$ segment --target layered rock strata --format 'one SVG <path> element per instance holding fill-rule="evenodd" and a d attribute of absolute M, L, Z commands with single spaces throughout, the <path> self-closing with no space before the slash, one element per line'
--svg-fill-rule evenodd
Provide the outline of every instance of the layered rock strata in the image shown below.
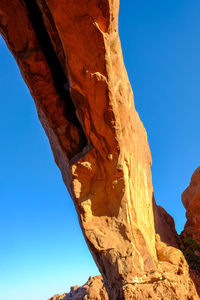
<path fill-rule="evenodd" d="M 165 296 L 169 299 L 198 299 L 194 286 L 189 276 L 187 264 L 181 252 L 175 247 L 168 246 L 159 234 L 155 234 L 155 221 L 153 211 L 153 193 L 150 168 L 151 158 L 146 132 L 134 107 L 133 95 L 123 61 L 118 31 L 118 20 L 119 0 L 91 0 L 85 1 L 63 0 L 58 1 L 54 0 L 0 0 L 0 31 L 17 62 L 23 77 L 29 88 L 35 102 L 40 120 L 49 139 L 56 163 L 60 169 L 65 183 L 74 202 L 85 239 L 103 278 L 110 299 L 160 299 Z M 162 223 L 159 208 L 156 215 Z"/>

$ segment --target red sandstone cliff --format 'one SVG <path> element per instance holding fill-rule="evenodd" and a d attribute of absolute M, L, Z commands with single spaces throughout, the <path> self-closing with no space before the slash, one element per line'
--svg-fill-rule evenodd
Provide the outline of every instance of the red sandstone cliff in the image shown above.
<path fill-rule="evenodd" d="M 81 1 L 31 0 L 0 0 L 0 31 L 17 62 L 36 104 L 38 115 L 49 139 L 56 162 L 62 173 L 63 179 L 70 193 L 75 205 L 82 230 L 89 248 L 102 275 L 110 299 L 199 299 L 190 276 L 188 266 L 181 251 L 177 249 L 179 243 L 176 232 L 171 230 L 172 221 L 165 211 L 154 204 L 151 176 L 151 157 L 146 132 L 134 107 L 133 95 L 124 65 L 118 32 L 118 18 L 119 0 L 93 0 Z"/>

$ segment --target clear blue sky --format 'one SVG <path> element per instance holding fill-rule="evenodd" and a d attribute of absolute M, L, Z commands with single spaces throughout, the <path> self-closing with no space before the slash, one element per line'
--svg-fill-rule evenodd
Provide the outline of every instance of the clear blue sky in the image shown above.
<path fill-rule="evenodd" d="M 38 120 L 34 105 L 28 90 L 21 78 L 15 62 L 1 39 L 0 44 L 0 96 L 1 100 L 0 121 L 0 134 L 1 138 L 0 157 L 1 172 L 0 179 L 0 298 L 4 300 L 45 300 L 56 293 L 68 292 L 70 285 L 83 284 L 91 276 L 99 273 L 84 242 L 72 202 L 62 181 L 61 176 L 52 156 L 48 141 Z M 181 231 L 185 222 L 185 212 L 181 202 L 181 194 L 188 184 L 193 171 L 200 165 L 200 141 L 199 137 L 200 129 L 200 82 L 200 0 L 193 0 L 141 1 L 121 0 L 120 19 L 120 33 L 125 62 L 134 92 L 136 107 L 147 131 L 153 160 L 152 170 L 154 190 L 157 202 L 165 208 L 175 219 L 177 230 Z"/>

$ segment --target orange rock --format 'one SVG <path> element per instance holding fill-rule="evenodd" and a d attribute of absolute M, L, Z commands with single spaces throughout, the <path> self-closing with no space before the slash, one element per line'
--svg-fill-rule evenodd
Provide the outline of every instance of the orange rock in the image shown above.
<path fill-rule="evenodd" d="M 93 277 L 90 277 L 86 283 L 83 286 L 79 287 L 80 286 L 71 287 L 70 293 L 66 293 L 62 295 L 56 295 L 49 299 L 47 300 L 83 300 L 81 299 L 88 300 L 108 300 L 108 296 L 105 288 L 103 282 L 102 276 L 97 276 Z"/>
<path fill-rule="evenodd" d="M 169 246 L 172 246 L 178 248 L 180 247 L 180 239 L 177 233 L 175 228 L 175 224 L 173 219 L 165 210 L 165 209 L 160 206 L 156 205 L 155 199 L 153 202 L 153 207 L 155 226 L 155 230 L 157 234 L 159 234 L 161 241 L 165 243 Z"/>
<path fill-rule="evenodd" d="M 190 270 L 190 275 L 195 285 L 196 289 L 198 293 L 199 296 L 200 294 L 200 277 L 194 270 Z"/>
<path fill-rule="evenodd" d="M 186 209 L 186 215 L 187 221 L 185 225 L 184 230 L 182 234 L 185 237 L 191 237 L 199 243 L 200 243 L 200 167 L 198 167 L 192 175 L 189 187 L 183 192 L 182 196 L 182 200 L 183 204 Z"/>
<path fill-rule="evenodd" d="M 162 237 L 173 234 L 170 240 L 176 241 L 176 233 L 170 230 L 171 222 L 164 211 L 158 208 L 154 219 L 153 208 L 153 192 L 151 176 L 151 157 L 146 132 L 134 107 L 133 94 L 124 65 L 118 32 L 118 18 L 119 0 L 95 0 L 83 1 L 65 0 L 9 0 L 0 0 L 0 31 L 14 56 L 35 101 L 39 117 L 49 139 L 56 162 L 62 173 L 63 179 L 73 199 L 86 241 L 103 277 L 110 299 L 145 299 L 150 297 L 154 299 L 192 299 L 198 299 L 194 286 L 190 278 L 187 264 L 180 252 L 174 247 L 168 247 Z M 164 232 L 157 231 L 160 235 L 155 236 L 155 224 L 167 225 Z M 90 295 L 88 299 L 97 299 Z"/>

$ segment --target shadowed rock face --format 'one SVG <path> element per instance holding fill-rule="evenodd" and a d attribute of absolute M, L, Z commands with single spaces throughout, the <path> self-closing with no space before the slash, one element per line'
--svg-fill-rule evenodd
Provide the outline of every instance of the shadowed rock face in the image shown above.
<path fill-rule="evenodd" d="M 179 248 L 180 246 L 180 239 L 177 233 L 175 228 L 175 224 L 173 219 L 165 210 L 165 209 L 160 206 L 157 206 L 155 200 L 153 200 L 153 211 L 154 215 L 155 229 L 156 233 L 160 236 L 161 241 L 165 243 L 166 245 L 176 247 L 174 248 Z"/>
<path fill-rule="evenodd" d="M 151 158 L 146 132 L 134 107 L 133 94 L 124 65 L 118 32 L 118 16 L 119 2 L 115 0 L 93 0 L 83 1 L 65 0 L 9 0 L 0 0 L 0 31 L 17 62 L 23 77 L 29 88 L 35 102 L 40 120 L 49 139 L 56 162 L 62 173 L 63 179 L 70 193 L 76 208 L 82 230 L 89 248 L 103 276 L 106 288 L 110 299 L 160 299 L 165 295 L 167 299 L 198 299 L 194 286 L 189 276 L 187 264 L 181 252 L 176 247 L 177 238 L 175 231 L 170 231 L 170 226 L 160 232 L 156 229 L 155 235 L 155 225 L 165 226 L 168 222 L 162 220 L 163 212 L 155 207 L 153 214 L 153 193 L 150 168 Z M 172 248 L 171 240 L 175 241 Z M 166 237 L 172 234 L 172 239 Z"/>
<path fill-rule="evenodd" d="M 186 210 L 186 215 L 187 221 L 185 225 L 184 230 L 182 234 L 185 237 L 191 237 L 197 242 L 200 244 L 200 167 L 198 167 L 192 175 L 189 187 L 183 192 L 182 197 L 182 201 L 184 206 Z"/>

